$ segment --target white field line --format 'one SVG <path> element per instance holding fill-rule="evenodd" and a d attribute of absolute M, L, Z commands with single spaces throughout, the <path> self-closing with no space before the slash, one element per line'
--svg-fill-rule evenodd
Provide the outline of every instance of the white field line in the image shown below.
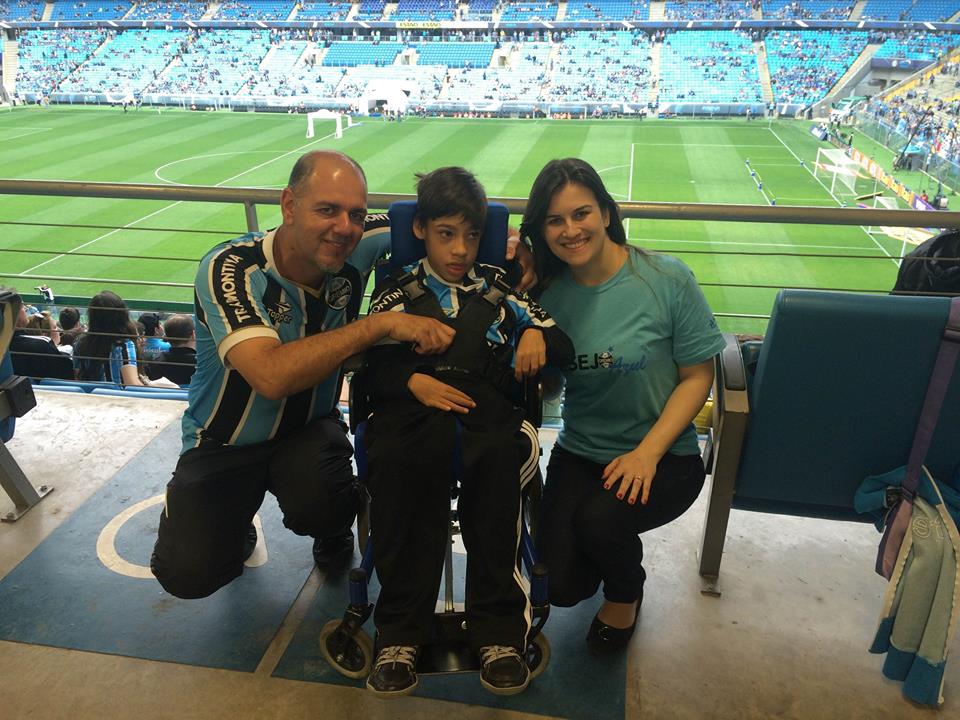
<path fill-rule="evenodd" d="M 26 275 L 49 263 L 57 260 L 82 249 L 96 242 L 123 230 L 183 203 L 185 201 L 177 201 L 133 221 L 121 227 L 103 234 L 68 251 L 40 263 L 19 273 L 19 275 Z M 214 187 L 220 187 L 238 178 L 264 166 L 295 153 L 300 152 L 313 145 L 335 136 L 335 132 L 282 154 L 277 157 L 253 167 L 216 184 Z"/>
<path fill-rule="evenodd" d="M 842 206 L 842 202 L 833 193 L 810 169 L 804 162 L 803 167 L 826 192 L 831 196 L 838 206 Z M 893 263 L 899 267 L 897 260 L 893 258 L 887 250 L 862 226 L 860 226 L 865 235 L 885 254 L 889 257 Z M 802 162 L 800 157 L 789 147 L 771 127 L 767 129 L 788 151 L 798 162 Z"/>
<path fill-rule="evenodd" d="M 11 136 L 7 137 L 2 135 L 2 131 L 7 128 L 0 128 L 0 142 L 7 142 L 18 138 L 49 131 L 48 129 L 34 129 Z"/>

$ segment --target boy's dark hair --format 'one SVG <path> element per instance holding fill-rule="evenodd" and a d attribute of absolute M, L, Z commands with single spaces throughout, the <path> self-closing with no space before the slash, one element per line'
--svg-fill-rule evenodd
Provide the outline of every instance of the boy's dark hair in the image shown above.
<path fill-rule="evenodd" d="M 161 325 L 161 319 L 159 313 L 141 313 L 137 321 L 144 327 L 144 334 L 148 337 L 155 336 Z"/>
<path fill-rule="evenodd" d="M 78 325 L 80 321 L 80 312 L 78 308 L 74 307 L 64 307 L 59 314 L 59 324 L 62 330 L 69 331 Z"/>
<path fill-rule="evenodd" d="M 485 189 L 471 172 L 461 167 L 448 166 L 440 168 L 428 173 L 417 173 L 417 204 L 416 219 L 423 223 L 439 218 L 460 215 L 475 229 L 482 230 L 485 226 L 487 210 L 487 199 Z"/>

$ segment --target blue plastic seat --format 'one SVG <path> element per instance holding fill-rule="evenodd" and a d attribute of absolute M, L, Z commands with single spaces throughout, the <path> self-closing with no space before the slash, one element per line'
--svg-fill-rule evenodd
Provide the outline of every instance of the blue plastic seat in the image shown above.
<path fill-rule="evenodd" d="M 718 577 L 730 508 L 838 520 L 872 521 L 853 510 L 854 492 L 865 477 L 890 471 L 906 464 L 931 373 L 949 311 L 948 298 L 889 296 L 813 291 L 784 290 L 778 294 L 749 389 L 740 344 L 729 334 L 727 347 L 718 360 L 714 396 L 715 447 L 712 484 L 700 556 L 700 575 L 711 581 Z M 934 476 L 952 481 L 960 463 L 960 380 L 955 376 L 948 392 L 926 464 Z"/>

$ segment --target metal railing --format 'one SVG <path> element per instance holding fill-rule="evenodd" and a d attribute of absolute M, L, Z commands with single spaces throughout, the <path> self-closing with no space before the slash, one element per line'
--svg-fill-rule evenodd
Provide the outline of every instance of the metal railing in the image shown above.
<path fill-rule="evenodd" d="M 874 209 L 847 207 L 784 206 L 630 201 L 618 203 L 624 219 L 641 219 L 870 226 L 960 228 L 960 211 L 936 211 L 933 217 L 930 211 Z M 0 195 L 20 195 L 234 203 L 243 205 L 248 231 L 259 230 L 256 209 L 257 205 L 279 205 L 281 191 L 252 188 L 229 188 L 115 183 L 0 179 Z M 369 208 L 385 209 L 394 201 L 415 199 L 414 195 L 373 193 L 368 198 Z M 526 205 L 525 198 L 490 198 L 491 201 L 504 203 L 512 214 L 522 214 Z"/>

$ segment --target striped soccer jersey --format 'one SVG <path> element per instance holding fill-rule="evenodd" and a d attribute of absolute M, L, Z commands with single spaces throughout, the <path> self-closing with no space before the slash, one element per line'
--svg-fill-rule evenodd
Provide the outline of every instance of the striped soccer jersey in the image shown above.
<path fill-rule="evenodd" d="M 227 353 L 240 342 L 255 337 L 277 338 L 284 343 L 340 327 L 357 318 L 365 279 L 374 262 L 389 249 L 389 225 L 386 215 L 368 215 L 363 238 L 340 272 L 327 275 L 323 288 L 318 293 L 280 276 L 273 258 L 274 231 L 248 234 L 214 247 L 200 262 L 195 283 L 197 369 L 190 384 L 189 404 L 182 421 L 183 452 L 197 446 L 203 437 L 230 445 L 247 445 L 285 437 L 314 419 L 328 415 L 335 407 L 340 374 L 335 372 L 313 388 L 273 401 L 255 393 L 238 371 L 225 365 Z"/>

